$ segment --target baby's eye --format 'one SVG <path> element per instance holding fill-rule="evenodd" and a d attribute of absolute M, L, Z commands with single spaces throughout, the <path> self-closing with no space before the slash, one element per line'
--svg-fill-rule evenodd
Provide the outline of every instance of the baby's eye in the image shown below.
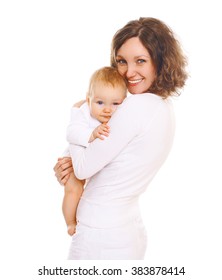
<path fill-rule="evenodd" d="M 120 103 L 116 102 L 114 102 L 113 105 L 118 106 L 116 105 L 120 105 Z"/>
<path fill-rule="evenodd" d="M 97 101 L 97 104 L 102 105 L 104 103 L 101 101 Z"/>

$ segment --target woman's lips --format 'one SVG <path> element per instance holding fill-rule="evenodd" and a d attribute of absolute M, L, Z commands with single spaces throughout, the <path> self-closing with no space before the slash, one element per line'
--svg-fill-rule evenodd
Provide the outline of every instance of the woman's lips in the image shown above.
<path fill-rule="evenodd" d="M 132 80 L 128 80 L 128 84 L 131 86 L 135 86 L 139 84 L 143 79 L 141 78 L 142 79 Z"/>

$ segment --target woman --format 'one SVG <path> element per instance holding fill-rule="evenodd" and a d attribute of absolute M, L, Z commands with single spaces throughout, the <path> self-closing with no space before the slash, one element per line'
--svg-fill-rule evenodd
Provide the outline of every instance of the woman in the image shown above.
<path fill-rule="evenodd" d="M 54 169 L 59 183 L 65 184 L 72 170 L 73 163 L 75 174 L 79 179 L 89 179 L 86 186 L 77 211 L 78 224 L 70 248 L 69 259 L 143 259 L 146 251 L 146 233 L 141 219 L 138 202 L 139 196 L 146 188 L 165 160 L 170 150 L 174 135 L 174 117 L 169 97 L 175 94 L 184 86 L 187 75 L 185 70 L 186 60 L 182 53 L 180 46 L 173 33 L 163 22 L 153 18 L 141 18 L 127 24 L 115 34 L 112 42 L 111 59 L 111 65 L 117 68 L 119 72 L 125 79 L 128 90 L 132 95 L 124 100 L 109 122 L 110 134 L 103 142 L 97 139 L 86 148 L 71 148 L 72 164 L 70 158 L 60 158 Z"/>

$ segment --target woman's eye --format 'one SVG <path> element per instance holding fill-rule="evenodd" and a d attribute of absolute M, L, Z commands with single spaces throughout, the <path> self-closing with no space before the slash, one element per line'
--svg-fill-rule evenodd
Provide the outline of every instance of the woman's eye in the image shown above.
<path fill-rule="evenodd" d="M 143 59 L 138 59 L 137 62 L 139 64 L 144 64 L 142 63 L 147 62 Z"/>
<path fill-rule="evenodd" d="M 117 59 L 116 61 L 118 65 L 125 65 L 126 63 L 127 62 L 123 59 Z"/>

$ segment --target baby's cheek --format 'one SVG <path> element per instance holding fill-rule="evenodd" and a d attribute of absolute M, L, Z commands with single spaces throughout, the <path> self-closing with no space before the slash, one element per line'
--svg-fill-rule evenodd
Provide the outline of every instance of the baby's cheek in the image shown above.
<path fill-rule="evenodd" d="M 112 114 L 116 111 L 117 107 L 116 106 L 112 108 Z"/>

